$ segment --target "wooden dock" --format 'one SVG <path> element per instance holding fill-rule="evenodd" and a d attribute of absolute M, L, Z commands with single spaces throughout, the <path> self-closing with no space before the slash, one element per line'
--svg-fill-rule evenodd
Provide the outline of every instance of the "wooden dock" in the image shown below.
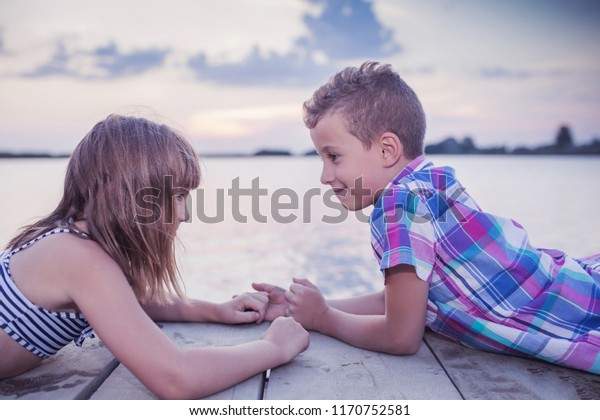
<path fill-rule="evenodd" d="M 600 376 L 560 367 L 543 362 L 470 350 L 428 331 L 417 354 L 410 356 L 393 356 L 356 348 L 324 335 L 312 332 L 310 348 L 290 363 L 249 379 L 238 385 L 206 398 L 222 400 L 468 400 L 479 399 L 490 400 L 507 399 L 534 400 L 600 399 Z M 51 358 L 44 361 L 39 368 L 22 375 L 0 381 L 0 399 L 59 399 L 132 400 L 157 399 L 124 366 L 120 365 L 98 339 L 88 339 L 82 348 L 70 345 Z M 267 324 L 234 326 L 210 324 L 161 323 L 164 332 L 180 347 L 232 345 L 257 339 L 266 328 Z"/>

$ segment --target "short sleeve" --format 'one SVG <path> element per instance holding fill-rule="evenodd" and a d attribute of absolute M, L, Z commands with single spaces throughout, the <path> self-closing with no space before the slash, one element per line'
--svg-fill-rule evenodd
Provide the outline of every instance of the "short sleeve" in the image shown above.
<path fill-rule="evenodd" d="M 401 264 L 407 264 L 415 267 L 417 276 L 424 281 L 429 281 L 432 273 L 435 260 L 435 237 L 432 220 L 433 216 L 429 208 L 419 195 L 406 188 L 394 186 L 385 191 L 377 202 L 371 216 L 370 224 L 371 230 L 371 242 L 373 250 L 382 271 Z"/>

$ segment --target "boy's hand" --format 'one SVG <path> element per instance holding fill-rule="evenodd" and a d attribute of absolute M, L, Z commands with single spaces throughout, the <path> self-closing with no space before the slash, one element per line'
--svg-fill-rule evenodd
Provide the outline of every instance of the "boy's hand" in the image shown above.
<path fill-rule="evenodd" d="M 245 294 L 235 296 L 229 301 L 219 305 L 219 322 L 235 324 L 255 322 L 258 324 L 264 320 L 267 309 L 269 303 L 269 299 L 266 293 L 243 293 Z"/>
<path fill-rule="evenodd" d="M 289 316 L 286 312 L 287 306 L 287 302 L 285 296 L 286 291 L 282 288 L 268 283 L 252 283 L 252 287 L 259 292 L 264 293 L 268 296 L 268 305 L 266 308 L 266 312 L 262 320 L 271 321 L 281 316 Z"/>
<path fill-rule="evenodd" d="M 318 323 L 324 316 L 329 309 L 329 307 L 319 289 L 307 279 L 296 279 L 294 278 L 289 290 L 285 295 L 288 305 L 288 314 L 301 324 L 304 328 L 318 331 Z"/>

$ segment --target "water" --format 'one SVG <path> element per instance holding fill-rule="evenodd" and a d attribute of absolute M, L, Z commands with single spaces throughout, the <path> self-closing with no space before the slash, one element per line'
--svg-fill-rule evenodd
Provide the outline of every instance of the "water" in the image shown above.
<path fill-rule="evenodd" d="M 319 185 L 320 161 L 317 157 L 265 157 L 261 158 L 210 158 L 203 161 L 203 197 L 192 193 L 192 222 L 181 225 L 179 234 L 184 248 L 180 250 L 180 260 L 187 291 L 190 296 L 219 302 L 249 289 L 251 282 L 269 282 L 286 287 L 294 276 L 308 278 L 319 286 L 328 297 L 343 297 L 375 290 L 384 285 L 370 248 L 368 224 L 364 222 L 369 212 L 345 214 L 327 203 L 327 188 Z M 561 249 L 576 257 L 600 252 L 600 230 L 599 203 L 600 159 L 593 157 L 431 156 L 435 164 L 455 166 L 460 180 L 481 207 L 492 213 L 513 218 L 528 230 L 533 246 Z M 0 174 L 4 202 L 0 210 L 0 241 L 3 245 L 20 226 L 52 210 L 60 197 L 66 160 L 60 159 L 0 160 Z M 254 179 L 266 192 L 256 199 L 260 206 L 252 209 L 252 196 L 240 197 L 239 214 L 235 214 L 229 193 L 237 179 L 242 189 L 251 187 Z M 223 191 L 224 221 L 219 223 L 202 223 L 201 218 L 217 217 L 218 190 Z M 247 223 L 239 223 L 240 216 L 247 216 Z M 272 206 L 272 201 L 280 207 L 277 213 Z M 326 222 L 336 218 L 336 223 Z"/>

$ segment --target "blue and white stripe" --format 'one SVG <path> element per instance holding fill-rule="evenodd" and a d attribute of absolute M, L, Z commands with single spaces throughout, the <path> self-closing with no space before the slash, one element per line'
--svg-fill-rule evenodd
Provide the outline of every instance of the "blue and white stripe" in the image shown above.
<path fill-rule="evenodd" d="M 14 250 L 7 250 L 0 257 L 1 264 L 0 271 L 0 328 L 21 345 L 38 357 L 46 358 L 55 353 L 70 342 L 75 341 L 77 345 L 81 345 L 86 337 L 93 337 L 92 330 L 82 313 L 49 311 L 36 305 L 23 295 L 14 282 L 10 270 L 10 259 L 13 255 L 46 237 L 58 233 L 70 233 L 69 229 L 63 228 L 57 228 L 42 235 Z"/>

